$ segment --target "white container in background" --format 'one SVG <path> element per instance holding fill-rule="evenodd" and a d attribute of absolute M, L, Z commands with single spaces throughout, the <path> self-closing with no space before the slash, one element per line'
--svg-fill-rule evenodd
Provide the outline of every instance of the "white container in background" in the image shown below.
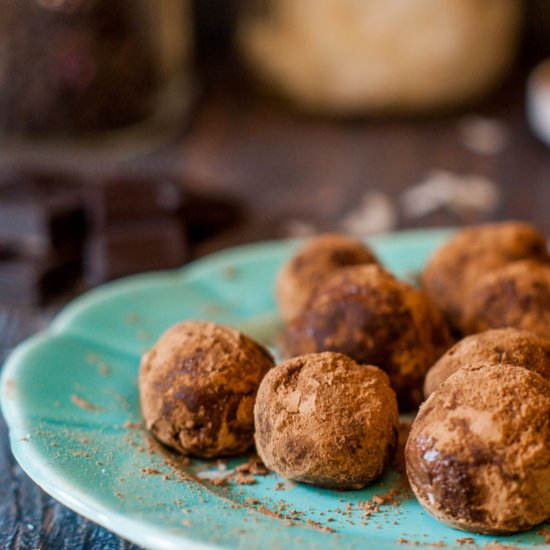
<path fill-rule="evenodd" d="M 507 71 L 516 51 L 522 20 L 522 1 L 516 0 L 240 0 L 240 14 L 237 33 L 237 43 L 244 61 L 270 91 L 287 99 L 304 110 L 348 115 L 375 112 L 423 112 L 469 102 L 490 91 Z"/>
<path fill-rule="evenodd" d="M 550 58 L 535 67 L 528 80 L 527 93 L 527 116 L 532 129 L 537 136 L 548 145 L 550 145 Z"/>

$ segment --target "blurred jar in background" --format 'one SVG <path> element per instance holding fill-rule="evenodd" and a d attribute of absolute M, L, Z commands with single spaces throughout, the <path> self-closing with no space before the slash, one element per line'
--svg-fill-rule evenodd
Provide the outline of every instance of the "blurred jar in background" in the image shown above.
<path fill-rule="evenodd" d="M 514 58 L 522 21 L 521 0 L 240 0 L 240 14 L 237 33 L 237 43 L 244 60 L 259 79 L 272 91 L 285 97 L 304 110 L 347 115 L 376 112 L 420 112 L 449 107 L 474 100 L 490 90 L 503 76 Z"/>
<path fill-rule="evenodd" d="M 530 60 L 537 61 L 545 57 L 550 56 L 550 2 L 547 0 L 526 0 L 526 42 Z"/>
<path fill-rule="evenodd" d="M 80 138 L 88 145 L 95 140 L 104 141 L 109 134 L 121 139 L 129 135 L 159 131 L 164 125 L 179 123 L 189 106 L 192 88 L 187 61 L 191 42 L 190 16 L 187 2 L 180 0 L 0 0 L 0 137 L 3 144 L 34 148 L 60 142 L 77 145 Z"/>

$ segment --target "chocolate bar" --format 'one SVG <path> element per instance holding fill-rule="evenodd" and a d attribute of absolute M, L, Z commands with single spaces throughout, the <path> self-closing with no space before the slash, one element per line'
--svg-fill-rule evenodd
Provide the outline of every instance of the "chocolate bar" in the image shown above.
<path fill-rule="evenodd" d="M 242 219 L 243 213 L 241 205 L 236 201 L 229 197 L 224 197 L 198 193 L 194 191 L 185 194 L 181 209 L 181 214 L 188 228 L 189 237 L 191 241 L 198 241 L 209 238 L 217 233 L 230 227 Z"/>
<path fill-rule="evenodd" d="M 91 284 L 96 284 L 123 276 L 145 271 L 179 267 L 186 261 L 188 254 L 185 232 L 181 222 L 178 218 L 165 218 L 154 220 L 143 220 L 114 224 L 92 234 L 89 238 L 86 246 L 85 259 L 85 270 L 87 282 Z"/>
<path fill-rule="evenodd" d="M 183 202 L 183 194 L 182 187 L 175 178 L 168 176 L 117 175 L 108 177 L 99 182 L 88 185 L 85 191 L 86 206 L 90 220 L 96 229 L 112 223 L 165 216 L 178 212 Z"/>

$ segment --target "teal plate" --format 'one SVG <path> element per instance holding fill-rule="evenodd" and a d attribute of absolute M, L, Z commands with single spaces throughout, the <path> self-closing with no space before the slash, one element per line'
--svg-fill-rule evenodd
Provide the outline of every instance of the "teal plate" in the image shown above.
<path fill-rule="evenodd" d="M 216 254 L 176 271 L 142 275 L 118 281 L 85 294 L 66 307 L 49 328 L 20 345 L 7 360 L 2 377 L 2 409 L 7 420 L 14 455 L 28 475 L 47 492 L 72 509 L 129 540 L 149 548 L 168 549 L 240 548 L 293 549 L 300 545 L 309 548 L 338 549 L 372 548 L 383 549 L 409 544 L 436 547 L 481 547 L 493 543 L 495 537 L 475 536 L 448 528 L 428 515 L 402 486 L 402 476 L 390 468 L 374 486 L 356 492 L 338 492 L 289 483 L 274 475 L 256 476 L 254 485 L 238 485 L 234 479 L 219 487 L 210 480 L 228 474 L 247 457 L 225 462 L 192 461 L 186 465 L 153 443 L 139 425 L 137 374 L 140 355 L 171 325 L 184 319 L 208 319 L 237 327 L 271 346 L 280 328 L 272 292 L 277 270 L 297 246 L 294 240 L 243 246 Z M 445 230 L 394 233 L 369 240 L 387 266 L 401 277 L 409 277 L 421 268 L 429 253 L 450 234 Z M 500 544 L 517 547 L 544 546 L 544 535 L 536 530 L 499 540 Z"/>

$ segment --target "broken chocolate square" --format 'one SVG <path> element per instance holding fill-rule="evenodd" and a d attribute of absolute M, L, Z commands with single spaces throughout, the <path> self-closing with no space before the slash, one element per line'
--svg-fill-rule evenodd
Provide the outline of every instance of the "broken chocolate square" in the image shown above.
<path fill-rule="evenodd" d="M 154 176 L 154 177 L 127 174 L 123 175 L 111 176 L 86 187 L 86 205 L 90 220 L 95 228 L 100 228 L 110 224 L 126 221 L 167 216 L 178 212 L 183 202 L 183 192 L 181 184 L 174 178 L 169 176 Z"/>
<path fill-rule="evenodd" d="M 87 281 L 91 284 L 98 284 L 108 280 L 131 274 L 147 271 L 179 267 L 186 261 L 188 255 L 185 231 L 179 219 L 175 218 L 166 218 L 154 220 L 144 220 L 120 223 L 111 225 L 90 235 L 87 243 L 85 257 L 85 270 Z"/>

